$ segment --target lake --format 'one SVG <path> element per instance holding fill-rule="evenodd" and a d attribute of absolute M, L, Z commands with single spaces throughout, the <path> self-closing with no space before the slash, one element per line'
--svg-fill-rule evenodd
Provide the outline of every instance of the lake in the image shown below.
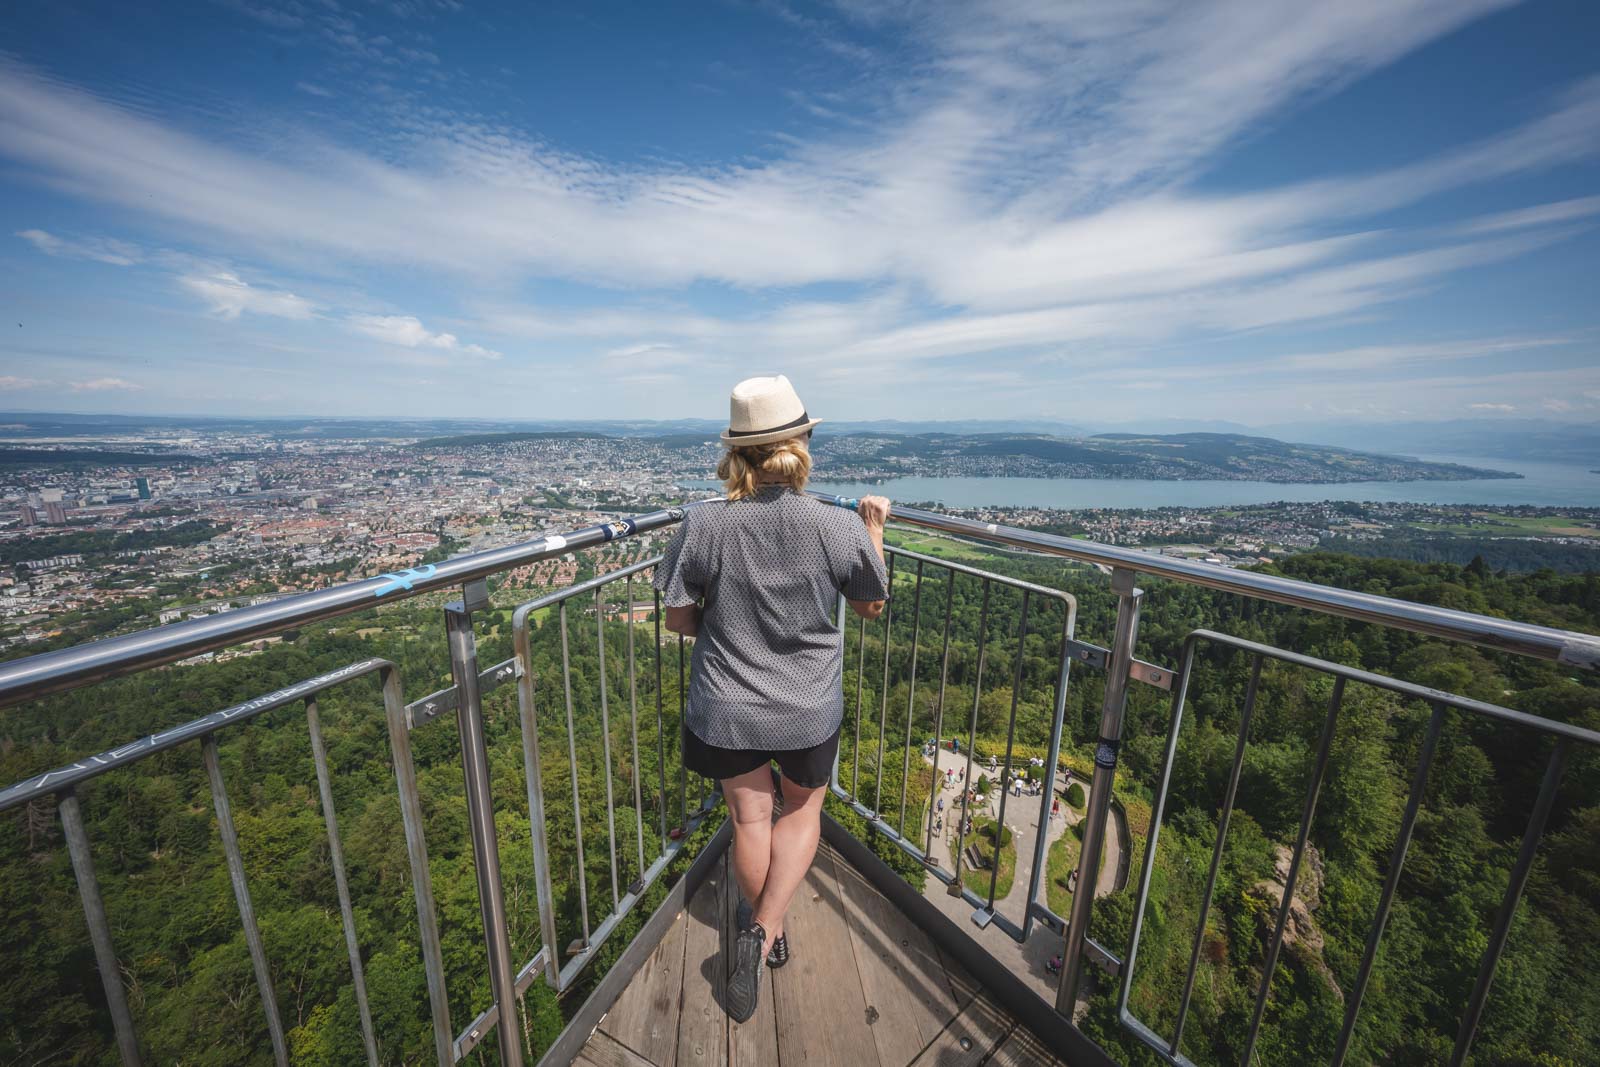
<path fill-rule="evenodd" d="M 1427 454 L 1419 459 L 1516 472 L 1523 478 L 1458 481 L 1366 482 L 1333 484 L 1211 480 L 1159 481 L 1124 479 L 1060 479 L 1000 477 L 903 477 L 875 484 L 827 481 L 823 469 L 809 486 L 823 492 L 852 497 L 872 493 L 902 502 L 936 501 L 947 507 L 1017 506 L 1066 509 L 1101 508 L 1209 507 L 1245 504 L 1342 500 L 1453 504 L 1573 506 L 1600 507 L 1600 476 L 1584 465 Z M 682 482 L 687 487 L 717 489 L 718 482 Z"/>

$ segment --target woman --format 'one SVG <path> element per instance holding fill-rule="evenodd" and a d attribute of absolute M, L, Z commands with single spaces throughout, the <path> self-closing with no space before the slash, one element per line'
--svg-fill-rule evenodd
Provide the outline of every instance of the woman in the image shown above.
<path fill-rule="evenodd" d="M 864 497 L 856 515 L 802 493 L 812 465 L 807 444 L 815 426 L 786 377 L 750 378 L 734 387 L 718 476 L 724 483 L 726 501 L 691 509 L 654 573 L 669 630 L 695 638 L 683 750 L 687 768 L 720 781 L 734 824 L 733 864 L 742 896 L 726 1009 L 740 1023 L 755 1013 L 762 959 L 775 968 L 789 959 L 783 923 L 788 905 L 810 866 L 819 840 L 822 804 L 836 754 L 843 713 L 843 645 L 833 614 L 841 592 L 855 612 L 869 619 L 878 617 L 889 594 L 881 540 L 890 502 L 881 497 Z M 781 769 L 782 813 L 774 824 L 771 762 Z"/>

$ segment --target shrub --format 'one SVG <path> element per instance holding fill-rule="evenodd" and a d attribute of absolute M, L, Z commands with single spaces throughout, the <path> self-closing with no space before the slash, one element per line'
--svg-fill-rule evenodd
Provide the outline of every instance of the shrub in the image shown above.
<path fill-rule="evenodd" d="M 1013 836 L 1011 829 L 1007 827 L 993 826 L 985 827 L 985 833 L 993 843 L 998 832 L 999 839 L 996 847 L 1002 848 L 1011 843 Z"/>
<path fill-rule="evenodd" d="M 1079 809 L 1083 808 L 1086 799 L 1082 785 L 1075 781 L 1069 787 L 1066 793 L 1066 802 L 1069 806 Z"/>

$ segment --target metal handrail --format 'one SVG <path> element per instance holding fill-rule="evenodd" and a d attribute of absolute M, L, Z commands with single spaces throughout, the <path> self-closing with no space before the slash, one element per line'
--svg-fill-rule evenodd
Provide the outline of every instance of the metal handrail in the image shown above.
<path fill-rule="evenodd" d="M 314 622 L 323 621 L 427 593 L 452 589 L 518 567 L 678 523 L 690 509 L 722 498 L 713 498 L 539 539 L 279 599 L 266 604 L 108 638 L 0 664 L 0 708 L 260 638 Z"/>
<path fill-rule="evenodd" d="M 1101 566 L 1170 579 L 1221 591 L 1557 662 L 1590 670 L 1600 670 L 1600 637 L 1319 585 L 1299 580 L 1224 567 L 1063 536 L 942 515 L 924 510 L 896 505 L 889 512 L 895 521 L 991 543 L 1007 545 Z M 847 506 L 848 499 L 815 492 L 820 499 Z"/>
<path fill-rule="evenodd" d="M 308 623 L 335 618 L 374 606 L 462 585 L 499 572 L 676 523 L 691 509 L 723 499 L 717 497 L 425 566 L 343 584 L 236 611 L 101 640 L 0 664 L 0 708 L 277 633 Z M 1600 637 L 1317 585 L 1293 579 L 1226 568 L 1050 534 L 941 515 L 896 504 L 889 513 L 895 521 L 970 538 L 1154 576 L 1558 662 L 1600 671 Z M 844 498 L 813 492 L 817 498 L 843 505 Z"/>

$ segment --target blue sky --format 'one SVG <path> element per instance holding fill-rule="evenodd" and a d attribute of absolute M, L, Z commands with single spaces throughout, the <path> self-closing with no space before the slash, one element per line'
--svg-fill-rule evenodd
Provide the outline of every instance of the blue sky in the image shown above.
<path fill-rule="evenodd" d="M 1594 422 L 1600 398 L 1600 6 L 1586 2 L 1344 0 L 1334 4 L 1026 0 L 516 4 L 439 0 L 235 0 L 158 5 L 13 0 L 0 62 L 0 410 L 530 417 L 718 417 L 732 382 L 755 373 L 788 373 L 814 413 L 837 418 L 1053 417 L 1080 423 L 1187 417 L 1244 423 L 1485 417 Z"/>

